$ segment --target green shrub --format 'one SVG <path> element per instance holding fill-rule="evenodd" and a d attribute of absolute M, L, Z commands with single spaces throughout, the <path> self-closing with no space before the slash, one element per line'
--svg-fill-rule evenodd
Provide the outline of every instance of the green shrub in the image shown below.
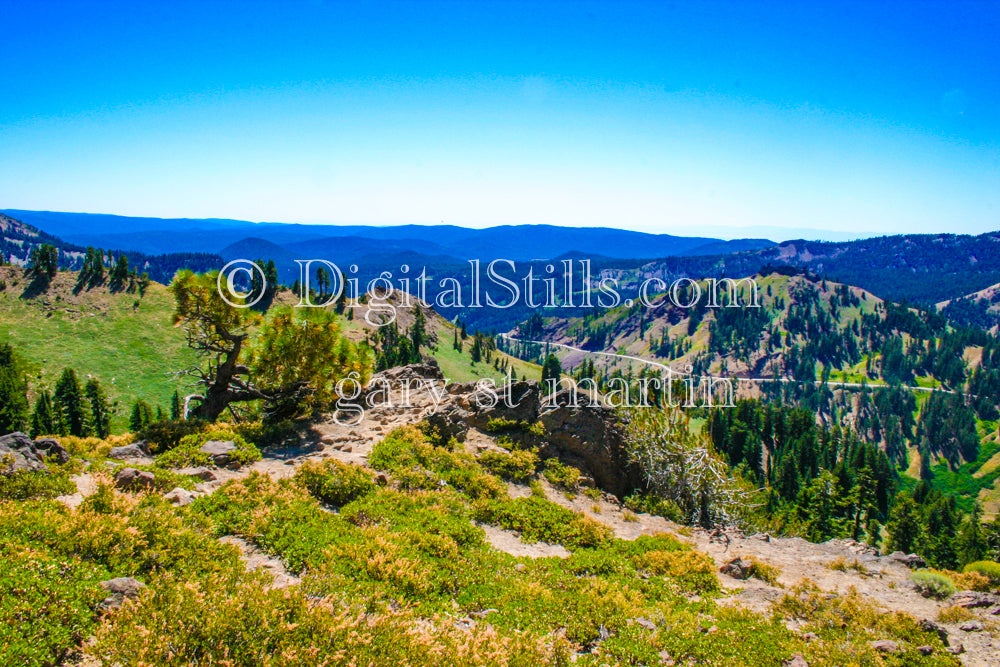
<path fill-rule="evenodd" d="M 321 462 L 308 461 L 299 467 L 295 475 L 294 479 L 312 495 L 322 501 L 339 507 L 373 492 L 376 486 L 370 475 L 360 466 L 343 463 L 334 459 L 327 459 Z"/>
<path fill-rule="evenodd" d="M 211 426 L 205 421 L 193 419 L 191 420 L 166 420 L 152 423 L 138 433 L 136 438 L 148 441 L 151 450 L 154 454 L 170 450 L 178 446 L 184 437 L 203 432 Z"/>
<path fill-rule="evenodd" d="M 580 470 L 574 467 L 565 465 L 555 458 L 546 459 L 543 474 L 550 483 L 568 490 L 574 489 L 578 483 L 581 476 Z"/>
<path fill-rule="evenodd" d="M 989 580 L 991 585 L 995 586 L 1000 585 L 1000 563 L 993 561 L 978 561 L 967 564 L 963 569 L 963 572 L 968 573 L 975 572 L 985 575 Z"/>
<path fill-rule="evenodd" d="M 297 433 L 294 424 L 290 419 L 272 424 L 264 424 L 259 421 L 241 423 L 233 426 L 232 429 L 243 437 L 248 442 L 261 449 L 282 444 L 291 439 L 297 439 Z"/>
<path fill-rule="evenodd" d="M 479 463 L 488 470 L 503 478 L 518 482 L 524 482 L 534 475 L 539 461 L 536 451 L 528 450 L 516 450 L 508 453 L 504 452 L 489 451 L 479 455 Z"/>
<path fill-rule="evenodd" d="M 72 556 L 55 557 L 42 550 L 0 542 L 0 559 L 3 563 L 0 573 L 0 664 L 28 667 L 61 664 L 69 651 L 88 637 L 94 624 L 94 607 L 104 596 L 98 582 L 109 577 L 109 572 L 94 564 L 80 561 Z"/>
<path fill-rule="evenodd" d="M 542 541 L 562 544 L 569 548 L 599 547 L 606 544 L 612 539 L 612 531 L 606 526 L 547 500 L 531 496 L 532 497 L 488 501 L 477 505 L 475 515 L 477 520 L 520 532 L 523 540 L 527 542 Z"/>
<path fill-rule="evenodd" d="M 176 446 L 157 456 L 155 465 L 160 468 L 177 468 L 191 466 L 203 466 L 212 464 L 209 456 L 198 450 L 207 442 L 213 440 L 224 441 L 232 441 L 237 449 L 230 454 L 230 460 L 241 465 L 245 465 L 260 460 L 261 456 L 260 450 L 248 443 L 240 434 L 228 429 L 215 429 L 206 431 L 201 431 L 183 436 Z"/>
<path fill-rule="evenodd" d="M 651 493 L 645 494 L 635 494 L 626 498 L 624 506 L 631 511 L 659 516 L 678 523 L 685 523 L 687 520 L 682 510 L 675 502 L 660 497 Z"/>
<path fill-rule="evenodd" d="M 772 586 L 778 586 L 778 579 L 780 575 L 780 571 L 778 568 L 761 561 L 755 560 L 751 560 L 751 564 L 749 570 L 749 576 L 756 578 Z"/>
<path fill-rule="evenodd" d="M 61 495 L 70 494 L 76 492 L 76 486 L 65 472 L 24 471 L 9 475 L 0 475 L 0 499 L 22 500 L 32 498 L 51 498 Z"/>
<path fill-rule="evenodd" d="M 918 592 L 925 597 L 931 597 L 939 600 L 946 598 L 955 593 L 957 589 L 951 579 L 946 576 L 939 573 L 924 570 L 920 570 L 911 574 L 911 580 L 915 585 Z"/>

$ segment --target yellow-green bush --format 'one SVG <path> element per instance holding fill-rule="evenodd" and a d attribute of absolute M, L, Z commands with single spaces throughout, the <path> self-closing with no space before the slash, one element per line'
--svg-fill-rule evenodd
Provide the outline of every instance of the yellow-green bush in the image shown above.
<path fill-rule="evenodd" d="M 485 468 L 503 478 L 518 482 L 526 481 L 533 476 L 537 468 L 539 461 L 536 451 L 530 450 L 515 450 L 510 452 L 501 452 L 491 451 L 485 452 L 479 456 L 479 463 Z"/>
<path fill-rule="evenodd" d="M 338 506 L 342 506 L 375 490 L 376 486 L 370 475 L 360 466 L 343 463 L 334 459 L 327 459 L 321 462 L 307 461 L 298 468 L 294 476 L 295 480 L 315 497 L 323 502 Z"/>

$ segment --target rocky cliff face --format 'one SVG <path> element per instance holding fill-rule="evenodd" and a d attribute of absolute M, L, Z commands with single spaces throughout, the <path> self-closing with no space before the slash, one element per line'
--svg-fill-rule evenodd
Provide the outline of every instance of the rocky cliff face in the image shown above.
<path fill-rule="evenodd" d="M 470 428 L 488 431 L 491 423 L 508 422 L 530 425 L 541 423 L 545 433 L 519 433 L 518 438 L 526 445 L 539 447 L 542 457 L 559 459 L 582 470 L 600 489 L 622 498 L 642 485 L 640 469 L 629 461 L 623 423 L 619 414 L 606 406 L 591 402 L 582 392 L 574 399 L 566 388 L 553 396 L 546 396 L 537 381 L 516 381 L 511 386 L 486 390 L 474 383 L 455 383 L 448 386 L 439 403 L 428 405 L 426 394 L 431 386 L 443 387 L 444 378 L 439 368 L 432 364 L 415 364 L 387 370 L 374 376 L 368 387 L 369 395 L 385 386 L 397 388 L 407 381 L 411 386 L 410 401 L 429 409 L 424 418 L 444 436 L 464 441 Z"/>

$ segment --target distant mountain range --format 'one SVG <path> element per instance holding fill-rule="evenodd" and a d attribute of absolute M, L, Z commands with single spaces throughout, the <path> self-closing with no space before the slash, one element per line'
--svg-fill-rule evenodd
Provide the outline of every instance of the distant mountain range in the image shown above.
<path fill-rule="evenodd" d="M 481 229 L 472 229 L 449 225 L 402 225 L 398 226 L 312 225 L 253 222 L 217 219 L 160 219 L 91 214 L 11 210 L 2 211 L 10 216 L 77 245 L 132 250 L 148 254 L 184 252 L 210 252 L 226 256 L 226 249 L 245 241 L 264 240 L 294 254 L 333 261 L 363 261 L 365 256 L 414 252 L 434 258 L 439 263 L 450 256 L 460 263 L 473 258 L 485 259 L 504 258 L 516 261 L 555 258 L 570 251 L 612 258 L 656 258 L 673 256 L 718 254 L 771 247 L 776 243 L 765 239 L 741 239 L 729 241 L 706 237 L 685 237 L 608 228 L 579 228 L 544 225 L 507 225 Z"/>
<path fill-rule="evenodd" d="M 168 282 L 175 268 L 192 262 L 191 269 L 204 270 L 236 258 L 275 260 L 282 281 L 289 284 L 299 276 L 296 259 L 327 259 L 347 271 L 352 264 L 360 266 L 356 276 L 364 284 L 385 269 L 396 273 L 402 263 L 418 270 L 426 267 L 433 286 L 446 277 L 466 283 L 470 269 L 466 260 L 506 258 L 518 263 L 514 280 L 521 280 L 529 268 L 539 277 L 547 264 L 559 259 L 592 259 L 593 275 L 613 275 L 624 285 L 635 285 L 652 276 L 669 282 L 677 278 L 741 277 L 783 266 L 863 288 L 884 299 L 929 305 L 975 293 L 1000 282 L 1000 232 L 977 235 L 936 234 L 888 236 L 841 242 L 789 240 L 778 243 L 760 239 L 721 240 L 704 237 L 683 237 L 605 228 L 574 228 L 543 225 L 521 225 L 471 229 L 451 225 L 351 226 L 256 223 L 236 220 L 139 218 L 108 215 L 7 210 L 8 220 L 21 221 L 5 230 L 2 250 L 17 263 L 24 263 L 31 245 L 50 241 L 61 248 L 67 265 L 73 267 L 87 245 L 126 253 L 140 261 L 155 281 Z M 445 309 L 441 312 L 487 330 L 505 331 L 531 314 L 529 309 Z M 982 301 L 965 299 L 948 308 L 958 321 L 994 324 L 996 317 Z"/>

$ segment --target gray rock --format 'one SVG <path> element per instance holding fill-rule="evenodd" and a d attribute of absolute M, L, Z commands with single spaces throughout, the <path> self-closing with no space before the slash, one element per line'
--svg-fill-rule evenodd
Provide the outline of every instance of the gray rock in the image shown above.
<path fill-rule="evenodd" d="M 124 490 L 148 490 L 154 488 L 155 484 L 155 474 L 145 471 L 141 471 L 134 468 L 122 468 L 115 474 L 115 487 Z"/>
<path fill-rule="evenodd" d="M 232 452 L 236 451 L 237 447 L 233 441 L 220 441 L 212 440 L 205 443 L 198 451 L 208 455 L 215 465 L 222 467 L 229 463 Z"/>
<path fill-rule="evenodd" d="M 976 608 L 989 607 L 1000 604 L 1000 598 L 993 594 L 975 591 L 960 591 L 949 597 L 949 604 L 966 608 Z"/>
<path fill-rule="evenodd" d="M 100 582 L 100 585 L 110 594 L 98 604 L 99 608 L 105 610 L 119 609 L 122 605 L 125 599 L 135 599 L 146 585 L 131 577 L 121 577 Z"/>
<path fill-rule="evenodd" d="M 983 626 L 981 622 L 974 620 L 966 622 L 960 625 L 960 630 L 967 632 L 978 632 L 983 630 Z"/>
<path fill-rule="evenodd" d="M 141 447 L 143 440 L 129 445 L 114 447 L 109 452 L 109 458 L 120 460 L 138 459 L 147 458 L 149 454 L 148 448 Z"/>
<path fill-rule="evenodd" d="M 641 627 L 647 630 L 652 631 L 656 629 L 656 624 L 649 620 L 643 617 L 639 617 L 634 619 L 635 623 Z"/>
<path fill-rule="evenodd" d="M 801 654 L 793 654 L 789 659 L 782 661 L 782 667 L 809 667 L 808 663 Z"/>
<path fill-rule="evenodd" d="M 173 504 L 181 506 L 185 506 L 193 502 L 195 495 L 181 487 L 176 487 L 164 495 L 164 499 Z"/>
<path fill-rule="evenodd" d="M 960 643 L 955 646 L 945 649 L 950 653 L 954 655 L 960 655 L 965 653 L 964 646 Z"/>
<path fill-rule="evenodd" d="M 929 645 L 918 646 L 917 650 L 921 655 L 926 656 L 931 656 L 934 652 L 934 648 Z"/>
<path fill-rule="evenodd" d="M 41 457 L 52 457 L 57 462 L 61 464 L 67 463 L 70 459 L 69 453 L 59 442 L 54 439 L 48 438 L 41 438 L 35 440 L 33 444 L 36 451 Z"/>
<path fill-rule="evenodd" d="M 900 648 L 898 643 L 892 640 L 880 640 L 869 642 L 869 645 L 878 652 L 895 654 L 900 652 Z"/>
<path fill-rule="evenodd" d="M 21 472 L 39 471 L 48 472 L 48 468 L 44 462 L 40 453 L 36 448 L 32 440 L 24 432 L 15 432 L 0 437 L 0 474 L 7 476 Z"/>
<path fill-rule="evenodd" d="M 938 624 L 928 619 L 924 619 L 920 621 L 919 626 L 922 631 L 936 634 L 946 647 L 948 644 L 948 634 L 945 628 Z"/>
<path fill-rule="evenodd" d="M 720 567 L 720 572 L 736 579 L 744 580 L 750 577 L 751 562 L 736 558 L 726 563 Z"/>
<path fill-rule="evenodd" d="M 205 467 L 195 467 L 191 468 L 185 468 L 178 471 L 179 473 L 197 478 L 203 481 L 214 481 L 218 478 L 211 470 Z"/>
<path fill-rule="evenodd" d="M 900 551 L 896 551 L 882 558 L 888 562 L 893 562 L 902 564 L 912 569 L 917 569 L 926 568 L 927 564 L 925 560 L 916 554 L 906 554 Z"/>

